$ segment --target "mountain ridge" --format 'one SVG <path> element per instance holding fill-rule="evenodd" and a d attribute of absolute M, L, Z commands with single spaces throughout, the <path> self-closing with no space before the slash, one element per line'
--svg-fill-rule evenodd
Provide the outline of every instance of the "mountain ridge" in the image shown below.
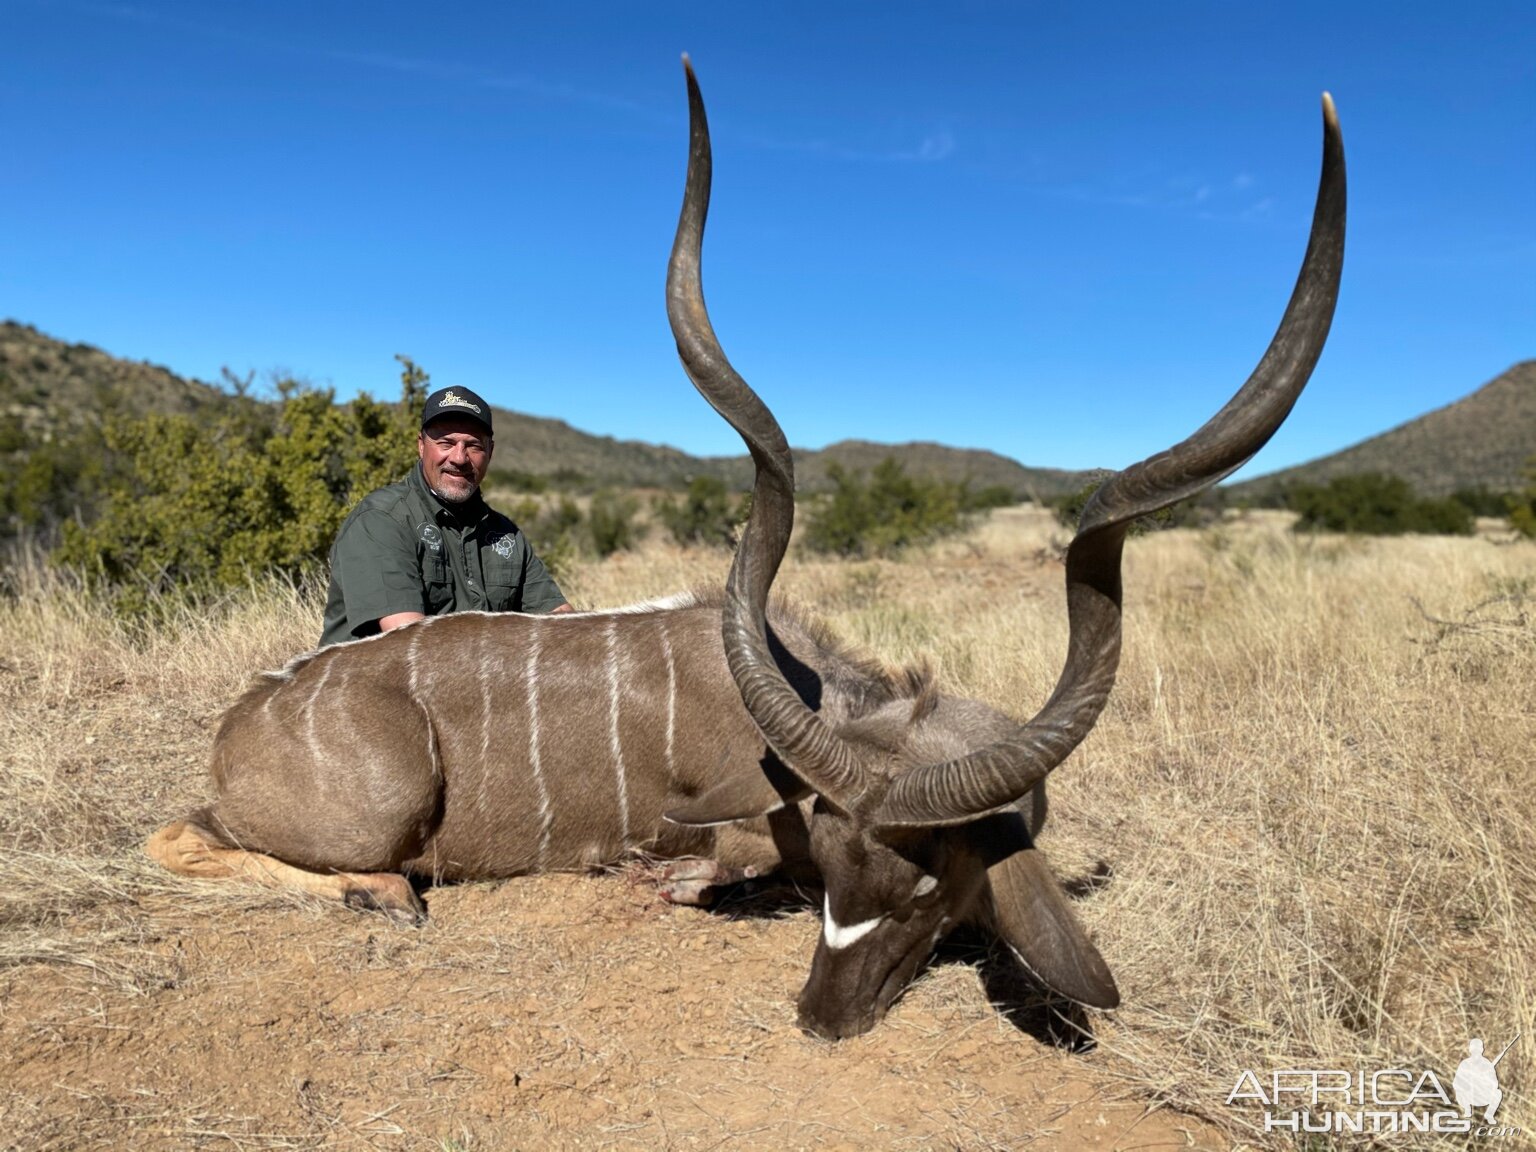
<path fill-rule="evenodd" d="M 1228 494 L 1238 499 L 1261 499 L 1295 483 L 1320 483 L 1351 473 L 1378 472 L 1401 476 L 1424 496 L 1442 496 L 1463 488 L 1519 489 L 1522 469 L 1536 453 L 1536 361 L 1519 362 L 1460 399 L 1340 451 L 1227 487 Z M 161 365 L 119 358 L 88 344 L 63 342 L 19 321 L 0 320 L 0 411 L 22 435 L 45 443 L 61 428 L 76 428 L 112 409 L 139 416 L 150 412 L 191 414 L 230 401 L 230 394 L 210 383 L 181 377 Z M 511 467 L 523 473 L 590 486 L 680 487 L 696 476 L 714 476 L 738 491 L 749 488 L 753 470 L 749 456 L 696 456 L 670 446 L 588 433 L 559 418 L 535 416 L 496 406 L 497 429 L 505 441 L 517 444 Z M 820 449 L 793 448 L 799 489 L 811 493 L 829 488 L 832 467 L 864 473 L 893 455 L 914 476 L 1006 488 L 1018 498 L 1046 500 L 1078 491 L 1104 471 L 1032 467 L 990 450 L 958 448 L 923 440 L 893 445 L 847 438 Z"/>
<path fill-rule="evenodd" d="M 1372 472 L 1399 476 L 1424 497 L 1443 497 L 1460 490 L 1483 487 L 1495 491 L 1515 491 L 1522 486 L 1521 471 L 1536 454 L 1536 359 L 1521 361 L 1459 399 L 1329 455 L 1230 486 L 1229 495 L 1238 498 L 1262 498 L 1297 483 L 1324 484 L 1337 477 Z"/>

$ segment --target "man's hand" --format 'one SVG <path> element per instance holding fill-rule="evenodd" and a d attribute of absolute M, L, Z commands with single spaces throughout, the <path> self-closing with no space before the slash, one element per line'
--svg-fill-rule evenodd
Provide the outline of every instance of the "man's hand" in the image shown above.
<path fill-rule="evenodd" d="M 561 614 L 575 611 L 573 606 L 568 602 L 562 604 L 551 610 L 549 614 Z"/>
<path fill-rule="evenodd" d="M 379 619 L 378 623 L 381 632 L 386 632 L 415 621 L 425 619 L 425 614 L 418 612 L 401 612 L 391 614 Z"/>

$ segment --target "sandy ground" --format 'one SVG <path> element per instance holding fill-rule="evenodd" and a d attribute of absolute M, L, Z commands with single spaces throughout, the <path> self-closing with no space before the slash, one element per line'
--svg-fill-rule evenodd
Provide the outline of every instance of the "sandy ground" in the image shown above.
<path fill-rule="evenodd" d="M 1122 1062 L 1077 1029 L 1113 1035 L 1113 1015 L 1068 1024 L 981 941 L 952 941 L 871 1035 L 833 1045 L 801 1033 L 794 1010 L 820 927 L 817 893 L 746 892 L 711 910 L 673 907 L 657 897 L 654 872 L 640 861 L 604 874 L 544 876 L 425 889 L 431 922 L 418 930 L 288 894 L 170 876 L 137 849 L 156 825 L 207 798 L 206 754 L 217 716 L 248 669 L 215 667 L 190 691 L 134 681 L 136 672 L 17 648 L 0 665 L 0 687 L 14 718 L 8 764 L 45 826 L 12 813 L 10 843 L 39 842 L 39 850 L 5 851 L 8 894 L 0 903 L 0 1125 L 0 1149 L 381 1147 L 456 1150 L 519 1148 L 1226 1148 L 1231 1141 L 1200 1121 L 1150 1102 Z M 1060 578 L 1049 562 L 1024 591 L 1036 596 Z M 971 569 L 978 561 L 962 551 L 949 562 Z M 63 874 L 72 858 L 91 879 Z"/>
<path fill-rule="evenodd" d="M 1526 1035 L 1509 1055 L 1505 1112 L 1523 1122 L 1531 1034 L 1530 598 L 1536 579 L 1530 547 L 1455 540 L 1307 541 L 1245 521 L 1205 535 L 1162 533 L 1130 549 L 1126 664 L 1103 722 L 1056 778 L 1045 852 L 1068 883 L 1113 870 L 1077 902 L 1122 988 L 1122 1009 L 1092 1016 L 1088 1043 L 979 941 L 953 940 L 870 1035 L 832 1045 L 801 1034 L 794 1010 L 820 928 L 817 896 L 756 893 L 707 912 L 663 904 L 645 866 L 428 889 L 431 922 L 419 929 L 266 890 L 181 879 L 154 866 L 139 848 L 150 831 L 209 798 L 206 762 L 214 724 L 254 669 L 276 666 L 312 638 L 317 605 L 270 589 L 219 618 L 125 641 L 87 598 L 23 581 L 0 606 L 0 1149 L 373 1147 L 463 1152 L 506 1148 L 1213 1149 L 1260 1143 L 1252 1113 L 1223 1105 L 1238 1068 L 1452 1068 L 1468 1037 Z M 907 563 L 794 562 L 784 582 L 852 642 L 894 661 L 929 656 L 957 689 L 1025 712 L 1049 693 L 1065 644 L 1060 565 L 1045 515 L 1011 510 Z M 581 571 L 579 602 L 607 605 L 719 580 L 729 557 L 659 547 Z"/>
<path fill-rule="evenodd" d="M 1049 1036 L 1048 1014 L 1024 994 L 1007 1011 L 989 1004 L 983 981 L 992 966 L 978 947 L 951 946 L 872 1035 L 833 1045 L 806 1037 L 794 1025 L 794 1003 L 819 926 L 815 912 L 760 898 L 708 912 L 662 904 L 642 868 L 605 876 L 558 875 L 431 890 L 429 926 L 401 929 L 381 917 L 251 896 L 248 906 L 158 894 L 117 910 L 125 940 L 88 967 L 37 965 L 12 969 L 0 983 L 0 1144 L 8 1148 L 204 1147 L 677 1148 L 1220 1148 L 1227 1141 L 1189 1117 L 1150 1107 L 1117 1082 L 1112 1059 Z"/>

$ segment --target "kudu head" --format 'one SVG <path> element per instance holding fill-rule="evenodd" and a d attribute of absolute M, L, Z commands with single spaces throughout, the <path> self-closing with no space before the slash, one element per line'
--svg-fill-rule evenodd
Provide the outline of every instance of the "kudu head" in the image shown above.
<path fill-rule="evenodd" d="M 950 926 L 968 918 L 987 922 L 1045 987 L 1091 1007 L 1115 1007 L 1119 998 L 1113 979 L 1034 848 L 1021 802 L 1086 736 L 1103 708 L 1117 672 L 1121 630 L 1120 557 L 1129 523 L 1197 493 L 1236 470 L 1266 443 L 1293 407 L 1321 352 L 1333 315 L 1342 267 L 1345 221 L 1345 171 L 1341 136 L 1332 100 L 1325 94 L 1323 166 L 1310 239 L 1300 275 L 1277 334 L 1253 374 L 1227 405 L 1187 440 L 1108 478 L 1087 504 L 1065 558 L 1070 641 L 1065 666 L 1050 698 L 1029 722 L 969 723 L 996 714 L 975 702 L 920 695 L 834 727 L 806 705 L 786 681 L 770 653 L 765 616 L 768 592 L 787 548 L 793 522 L 793 464 L 787 442 L 773 415 L 730 365 L 713 332 L 703 298 L 700 259 L 711 180 L 711 150 L 702 97 L 685 56 L 691 124 L 686 190 L 668 274 L 668 312 L 685 370 L 702 395 L 742 435 L 757 468 L 751 513 L 730 573 L 722 627 L 728 663 L 749 714 L 801 786 L 780 792 L 765 779 L 731 780 L 666 816 L 679 823 L 708 824 L 753 817 L 814 794 L 810 849 L 826 887 L 824 931 L 799 1006 L 802 1026 L 829 1039 L 859 1034 L 878 1022 Z"/>

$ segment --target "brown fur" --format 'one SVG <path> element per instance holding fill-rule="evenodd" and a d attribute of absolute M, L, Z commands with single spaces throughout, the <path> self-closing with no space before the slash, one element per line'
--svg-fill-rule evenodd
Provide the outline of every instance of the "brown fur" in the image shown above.
<path fill-rule="evenodd" d="M 719 828 L 689 828 L 665 822 L 661 814 L 736 776 L 769 807 L 797 789 L 745 712 L 725 664 L 720 638 L 720 593 L 693 593 L 682 606 L 553 617 L 469 613 L 425 620 L 376 638 L 302 654 L 281 670 L 260 673 L 222 717 L 211 754 L 215 803 L 156 834 L 148 850 L 162 865 L 187 875 L 251 877 L 354 903 L 367 903 L 354 890 L 380 887 L 357 877 L 412 873 L 436 879 L 474 879 L 606 864 L 637 850 L 660 857 L 711 856 L 727 870 L 807 869 L 805 821 L 796 807 Z M 821 624 L 776 601 L 770 615 L 786 675 L 811 705 L 836 724 L 872 720 L 899 701 L 905 717 L 928 717 L 940 699 L 928 668 L 891 669 L 844 646 Z M 615 687 L 622 788 L 615 759 L 612 697 Z M 674 713 L 670 764 L 667 752 L 668 696 Z M 530 706 L 529 665 L 538 683 Z"/>

